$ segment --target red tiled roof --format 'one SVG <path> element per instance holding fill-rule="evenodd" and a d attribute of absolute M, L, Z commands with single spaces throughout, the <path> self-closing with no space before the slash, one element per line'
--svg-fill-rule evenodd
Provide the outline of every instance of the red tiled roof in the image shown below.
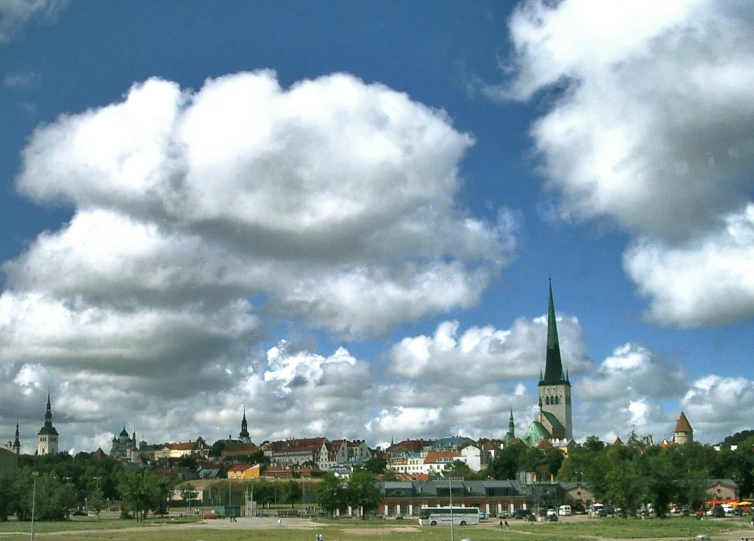
<path fill-rule="evenodd" d="M 442 462 L 452 462 L 452 458 L 453 459 L 459 458 L 462 456 L 460 452 L 456 451 L 444 451 L 440 452 L 429 452 L 425 458 L 424 463 L 427 464 Z M 440 461 L 441 458 L 450 459 L 450 460 Z"/>
<path fill-rule="evenodd" d="M 249 464 L 237 464 L 232 466 L 232 467 L 227 470 L 230 472 L 243 472 L 249 469 L 254 467 L 253 465 Z"/>
<path fill-rule="evenodd" d="M 680 416 L 677 422 L 674 432 L 677 433 L 689 433 L 693 432 L 693 431 L 687 418 L 686 417 L 684 412 L 681 412 Z"/>
<path fill-rule="evenodd" d="M 536 448 L 541 449 L 552 449 L 554 448 L 552 444 L 548 439 L 542 438 L 535 446 Z"/>
<path fill-rule="evenodd" d="M 190 442 L 186 443 L 175 443 L 167 444 L 166 447 L 170 450 L 194 450 L 196 447 L 196 442 Z"/>

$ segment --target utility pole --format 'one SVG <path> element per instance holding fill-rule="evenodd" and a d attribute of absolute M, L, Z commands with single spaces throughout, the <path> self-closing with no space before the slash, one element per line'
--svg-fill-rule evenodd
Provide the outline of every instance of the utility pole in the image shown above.
<path fill-rule="evenodd" d="M 34 527 L 35 505 L 36 483 L 37 476 L 39 476 L 39 472 L 32 472 L 33 480 L 33 496 L 32 505 L 31 524 L 30 537 L 30 541 L 34 541 Z"/>
<path fill-rule="evenodd" d="M 450 507 L 450 512 L 451 526 L 450 530 L 451 536 L 451 541 L 454 541 L 454 522 L 453 513 L 452 490 L 452 477 L 449 477 Z"/>

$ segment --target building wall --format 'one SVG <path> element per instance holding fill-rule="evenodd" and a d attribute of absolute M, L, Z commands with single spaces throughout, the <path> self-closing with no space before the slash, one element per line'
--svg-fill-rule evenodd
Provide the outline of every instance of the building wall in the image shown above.
<path fill-rule="evenodd" d="M 50 455 L 58 453 L 58 435 L 48 434 L 38 436 L 38 445 L 37 454 L 41 456 L 42 455 Z"/>
<path fill-rule="evenodd" d="M 0 470 L 7 469 L 14 469 L 18 467 L 18 456 L 15 452 L 9 451 L 5 449 L 0 449 Z"/>

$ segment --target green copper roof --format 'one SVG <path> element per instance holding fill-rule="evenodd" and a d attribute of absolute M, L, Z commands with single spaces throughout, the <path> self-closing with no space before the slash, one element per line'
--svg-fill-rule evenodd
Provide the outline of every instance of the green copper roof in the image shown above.
<path fill-rule="evenodd" d="M 50 391 L 48 388 L 48 397 L 47 401 L 44 426 L 40 430 L 37 435 L 56 435 L 58 434 L 52 423 L 51 403 L 50 396 Z"/>
<path fill-rule="evenodd" d="M 528 428 L 525 434 L 522 439 L 525 444 L 530 447 L 534 447 L 541 439 L 546 439 L 550 437 L 550 435 L 542 424 L 537 421 L 533 421 Z"/>
<path fill-rule="evenodd" d="M 547 385 L 569 383 L 564 373 L 562 366 L 557 328 L 551 282 L 550 281 L 549 290 L 548 317 L 547 348 L 546 355 L 546 363 L 544 376 L 540 381 L 539 385 Z"/>

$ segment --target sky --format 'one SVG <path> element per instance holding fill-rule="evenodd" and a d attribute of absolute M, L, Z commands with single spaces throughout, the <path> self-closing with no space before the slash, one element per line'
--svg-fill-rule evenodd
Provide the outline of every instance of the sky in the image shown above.
<path fill-rule="evenodd" d="M 253 442 L 301 437 L 364 439 L 372 448 L 408 438 L 501 438 L 512 410 L 519 435 L 537 415 L 537 380 L 545 360 L 548 280 L 552 283 L 563 361 L 573 386 L 573 437 L 611 440 L 634 433 L 668 439 L 682 410 L 700 442 L 712 444 L 754 425 L 754 176 L 754 16 L 746 0 L 630 0 L 367 2 L 335 1 L 203 2 L 0 0 L 0 442 L 11 440 L 18 422 L 23 452 L 34 452 L 49 389 L 61 451 L 107 451 L 122 427 L 151 443 L 237 437 L 244 408 Z"/>

